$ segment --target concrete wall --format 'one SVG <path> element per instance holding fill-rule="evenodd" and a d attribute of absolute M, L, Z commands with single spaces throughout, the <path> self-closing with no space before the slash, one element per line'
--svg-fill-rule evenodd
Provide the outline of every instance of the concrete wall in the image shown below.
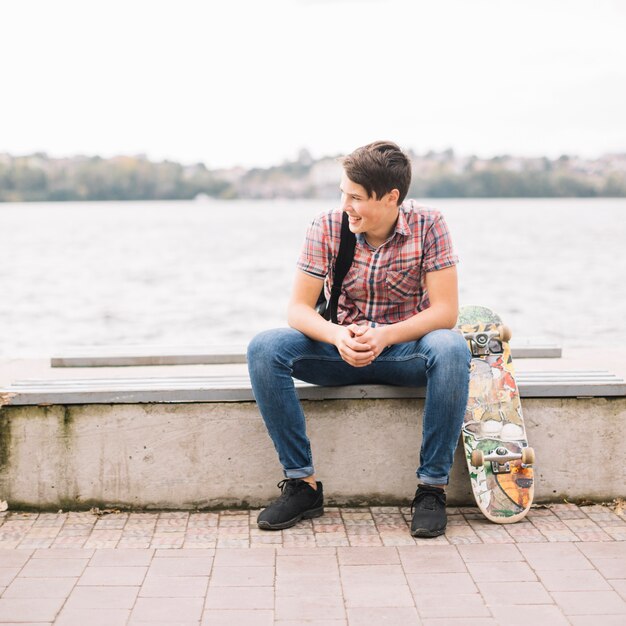
<path fill-rule="evenodd" d="M 275 484 L 282 478 L 281 468 L 254 403 L 96 405 L 1 407 L 0 412 L 0 500 L 8 500 L 10 508 L 70 509 L 115 506 L 139 508 L 194 508 L 236 506 L 261 506 L 278 494 Z M 423 400 L 337 400 L 304 402 L 318 476 L 324 482 L 328 504 L 409 504 L 416 486 L 415 469 L 418 462 Z M 523 404 L 530 444 L 536 449 L 536 502 L 589 499 L 600 501 L 626 496 L 624 429 L 626 425 L 626 398 L 562 399 L 526 399 Z M 472 504 L 467 468 L 458 448 L 449 489 L 449 504 Z"/>

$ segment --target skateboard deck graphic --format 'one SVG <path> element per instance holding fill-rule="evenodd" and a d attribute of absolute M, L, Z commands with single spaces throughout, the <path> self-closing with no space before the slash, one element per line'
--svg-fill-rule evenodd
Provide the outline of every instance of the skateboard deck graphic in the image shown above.
<path fill-rule="evenodd" d="M 534 478 L 533 474 L 534 452 L 528 445 L 519 395 L 508 341 L 510 334 L 497 314 L 485 307 L 467 306 L 460 309 L 457 329 L 464 335 L 472 354 L 470 370 L 469 396 L 462 429 L 462 436 L 473 492 L 479 508 L 489 520 L 499 523 L 512 523 L 524 517 L 532 504 L 534 489 Z"/>

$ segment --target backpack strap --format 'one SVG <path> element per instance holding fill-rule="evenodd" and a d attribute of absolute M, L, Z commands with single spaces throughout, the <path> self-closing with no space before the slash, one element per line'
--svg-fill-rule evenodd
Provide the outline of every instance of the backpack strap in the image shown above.
<path fill-rule="evenodd" d="M 335 264 L 335 271 L 332 283 L 330 300 L 327 311 L 330 315 L 326 318 L 331 320 L 333 323 L 337 323 L 337 307 L 343 281 L 352 264 L 354 257 L 356 238 L 349 228 L 349 223 L 348 214 L 344 211 L 342 217 L 340 244 L 338 253 Z"/>

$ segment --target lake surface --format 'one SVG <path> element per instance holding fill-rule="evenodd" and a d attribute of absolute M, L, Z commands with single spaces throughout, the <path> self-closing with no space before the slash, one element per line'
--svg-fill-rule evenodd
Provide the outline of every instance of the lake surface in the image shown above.
<path fill-rule="evenodd" d="M 299 249 L 308 223 L 318 213 L 334 206 L 329 201 L 241 201 L 0 204 L 0 356 L 42 356 L 70 346 L 146 344 L 166 346 L 245 343 L 259 330 L 286 324 L 285 311 Z M 557 343 L 565 347 L 626 346 L 626 199 L 432 199 L 424 202 L 445 214 L 460 261 L 459 270 L 461 303 L 485 304 L 497 310 L 513 331 L 516 343 L 536 342 Z"/>

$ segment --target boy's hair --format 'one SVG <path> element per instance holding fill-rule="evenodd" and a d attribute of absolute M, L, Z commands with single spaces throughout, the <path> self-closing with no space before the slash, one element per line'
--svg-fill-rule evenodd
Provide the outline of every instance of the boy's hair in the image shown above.
<path fill-rule="evenodd" d="M 389 141 L 377 141 L 355 149 L 350 155 L 340 159 L 346 174 L 351 181 L 362 186 L 367 192 L 369 198 L 375 195 L 376 199 L 380 199 L 395 188 L 399 190 L 398 206 L 403 202 L 408 192 L 411 180 L 411 164 L 407 155 L 402 152 L 398 145 Z"/>

